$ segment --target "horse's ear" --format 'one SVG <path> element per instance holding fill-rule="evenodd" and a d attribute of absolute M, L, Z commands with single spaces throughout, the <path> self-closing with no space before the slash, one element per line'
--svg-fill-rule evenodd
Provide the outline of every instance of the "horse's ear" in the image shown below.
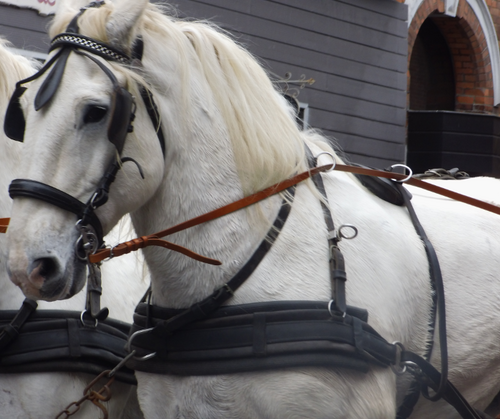
<path fill-rule="evenodd" d="M 73 15 L 77 13 L 80 9 L 88 4 L 90 0 L 58 0 L 56 4 L 56 14 L 59 15 L 71 14 Z"/>
<path fill-rule="evenodd" d="M 114 9 L 110 16 L 106 26 L 107 33 L 110 44 L 128 52 L 133 41 L 134 32 L 133 30 L 139 19 L 149 3 L 149 0 L 122 0 L 114 2 Z"/>
<path fill-rule="evenodd" d="M 57 33 L 65 32 L 65 31 L 68 24 L 75 15 L 79 12 L 80 8 L 85 6 L 88 0 L 57 0 L 56 5 L 56 11 L 55 16 L 51 24 L 49 34 L 52 39 Z"/>

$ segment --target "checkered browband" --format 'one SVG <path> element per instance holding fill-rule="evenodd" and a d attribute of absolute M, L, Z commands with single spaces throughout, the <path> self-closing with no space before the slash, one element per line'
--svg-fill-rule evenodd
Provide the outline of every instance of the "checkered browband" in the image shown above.
<path fill-rule="evenodd" d="M 50 51 L 59 47 L 70 46 L 86 50 L 87 51 L 100 56 L 105 59 L 125 64 L 130 63 L 131 58 L 117 49 L 105 44 L 79 34 L 71 33 L 62 33 L 54 37 L 51 43 Z"/>

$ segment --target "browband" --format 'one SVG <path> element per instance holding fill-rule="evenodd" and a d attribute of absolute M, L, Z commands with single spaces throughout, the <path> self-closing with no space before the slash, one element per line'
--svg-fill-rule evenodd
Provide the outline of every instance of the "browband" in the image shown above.
<path fill-rule="evenodd" d="M 124 64 L 128 64 L 131 62 L 131 58 L 126 54 L 118 49 L 104 43 L 96 41 L 83 35 L 72 33 L 62 33 L 53 38 L 49 52 L 57 48 L 65 46 L 69 46 L 85 50 L 101 57 L 107 60 L 115 61 Z"/>

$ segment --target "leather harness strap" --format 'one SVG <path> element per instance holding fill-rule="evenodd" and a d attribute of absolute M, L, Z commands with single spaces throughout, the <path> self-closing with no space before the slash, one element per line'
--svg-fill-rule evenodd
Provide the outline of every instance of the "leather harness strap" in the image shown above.
<path fill-rule="evenodd" d="M 185 254 L 192 257 L 185 248 L 173 249 L 175 245 L 160 238 L 215 219 L 249 206 L 319 173 L 332 169 L 330 165 L 324 165 L 302 173 L 247 197 L 215 210 L 204 214 L 157 233 L 147 236 L 143 236 L 128 242 L 122 243 L 112 248 L 101 249 L 89 257 L 90 263 L 97 263 L 111 256 L 119 256 L 152 245 L 159 245 Z M 411 177 L 405 183 L 415 186 L 500 215 L 500 207 L 440 187 Z M 398 180 L 405 180 L 408 176 L 402 174 L 348 165 L 336 164 L 333 169 L 339 171 Z M 196 260 L 205 261 L 198 258 Z M 216 264 L 220 263 L 206 262 Z M 204 256 L 197 255 L 201 258 Z"/>
<path fill-rule="evenodd" d="M 9 224 L 10 218 L 0 218 L 0 233 L 6 233 Z"/>
<path fill-rule="evenodd" d="M 500 215 L 500 207 L 447 189 L 422 181 L 413 177 L 412 177 L 402 183 L 418 187 L 444 196 L 485 210 Z M 407 175 L 391 172 L 347 165 L 337 164 L 334 170 L 351 173 L 386 178 L 400 181 L 407 179 Z"/>
<path fill-rule="evenodd" d="M 194 218 L 157 233 L 137 238 L 110 248 L 102 249 L 89 257 L 90 262 L 97 263 L 109 257 L 120 256 L 151 245 L 160 246 L 182 253 L 199 261 L 216 265 L 221 262 L 197 254 L 183 247 L 161 239 L 160 238 L 191 227 L 210 221 L 251 205 L 267 197 L 280 192 L 287 188 L 304 180 L 317 173 L 331 169 L 331 165 L 325 165 L 300 174 L 257 193 L 230 204 Z M 420 180 L 415 178 L 411 178 L 403 182 L 409 184 L 482 209 L 500 215 L 500 207 Z M 348 165 L 336 164 L 334 170 L 362 175 L 379 177 L 402 181 L 408 177 L 402 174 Z M 5 233 L 9 224 L 9 218 L 0 218 L 0 233 Z"/>
<path fill-rule="evenodd" d="M 82 320 L 82 313 L 76 311 L 58 310 L 40 310 L 36 311 L 37 305 L 35 301 L 25 299 L 20 310 L 0 310 L 0 374 L 11 373 L 55 372 L 82 372 L 90 374 L 98 374 L 105 370 L 111 370 L 127 356 L 124 348 L 130 328 L 129 324 L 117 320 L 109 319 L 97 322 L 91 326 L 86 325 Z M 127 368 L 122 368 L 116 373 L 117 380 L 130 384 L 137 385 L 133 371 Z"/>
<path fill-rule="evenodd" d="M 301 173 L 291 178 L 269 187 L 263 190 L 232 203 L 196 217 L 154 234 L 138 238 L 118 245 L 112 248 L 108 248 L 97 251 L 95 254 L 89 256 L 90 263 L 97 263 L 111 256 L 120 256 L 150 245 L 159 245 L 173 250 L 180 251 L 188 256 L 187 249 L 181 247 L 167 241 L 161 240 L 160 238 L 221 217 L 249 206 L 299 183 L 318 173 L 332 169 L 332 164 L 327 164 Z M 215 263 L 212 264 L 220 264 L 219 260 Z M 199 255 L 200 258 L 205 258 Z"/>

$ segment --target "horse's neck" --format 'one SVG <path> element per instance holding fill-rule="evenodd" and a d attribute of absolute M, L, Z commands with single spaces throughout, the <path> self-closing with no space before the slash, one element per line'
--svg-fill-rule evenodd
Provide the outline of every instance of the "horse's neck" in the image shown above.
<path fill-rule="evenodd" d="M 17 178 L 17 173 L 21 159 L 22 143 L 8 139 L 3 132 L 4 118 L 5 114 L 11 95 L 15 88 L 15 83 L 20 80 L 29 76 L 35 72 L 35 68 L 31 66 L 30 61 L 19 55 L 14 54 L 7 50 L 3 42 L 0 39 L 0 141 L 0 149 L 2 150 L 0 154 L 0 218 L 10 216 L 11 200 L 8 195 L 8 186 L 13 178 Z"/>
<path fill-rule="evenodd" d="M 11 211 L 12 201 L 8 193 L 8 187 L 12 179 L 16 177 L 16 173 L 20 162 L 20 151 L 22 144 L 9 139 L 2 133 L 0 136 L 1 149 L 0 158 L 0 218 L 10 217 Z M 0 308 L 7 309 L 5 308 L 14 309 L 22 300 L 22 295 L 18 288 L 11 283 L 7 274 L 6 261 L 7 242 L 5 234 L 0 234 Z M 0 117 L 1 126 L 3 127 L 3 118 Z"/>
<path fill-rule="evenodd" d="M 9 216 L 12 202 L 8 194 L 8 188 L 12 179 L 16 178 L 21 160 L 22 143 L 17 142 L 9 139 L 2 133 L 0 136 L 1 150 L 2 150 L 0 160 L 0 218 Z M 3 119 L 0 117 L 0 121 L 3 127 Z"/>
<path fill-rule="evenodd" d="M 217 287 L 229 279 L 246 260 L 246 253 L 263 237 L 262 233 L 251 228 L 247 211 L 243 210 L 165 238 L 206 256 L 221 260 L 223 266 L 210 266 L 192 260 L 183 255 L 161 249 L 146 248 L 145 255 L 151 273 L 154 298 L 157 304 L 173 307 L 185 307 L 207 296 Z M 168 150 L 176 156 L 174 161 L 170 162 L 163 184 L 153 200 L 134 215 L 134 222 L 137 232 L 151 233 L 179 223 L 237 200 L 242 197 L 241 187 L 234 167 L 226 162 L 233 162 L 230 143 L 220 144 L 225 140 L 218 138 L 219 144 L 214 148 L 210 147 L 214 142 L 204 137 L 187 141 L 191 146 L 189 150 Z M 145 214 L 155 214 L 152 218 Z M 274 212 L 269 207 L 268 212 Z"/>

